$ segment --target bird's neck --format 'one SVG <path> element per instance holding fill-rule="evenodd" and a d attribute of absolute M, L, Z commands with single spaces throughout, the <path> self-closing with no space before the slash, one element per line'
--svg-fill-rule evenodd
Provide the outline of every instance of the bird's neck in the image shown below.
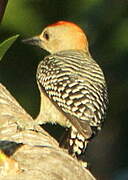
<path fill-rule="evenodd" d="M 54 55 L 67 56 L 76 56 L 81 58 L 87 56 L 91 57 L 91 56 L 88 50 L 84 49 L 80 49 L 74 50 L 75 49 L 71 49 L 69 50 L 59 51 L 59 52 L 52 54 Z"/>

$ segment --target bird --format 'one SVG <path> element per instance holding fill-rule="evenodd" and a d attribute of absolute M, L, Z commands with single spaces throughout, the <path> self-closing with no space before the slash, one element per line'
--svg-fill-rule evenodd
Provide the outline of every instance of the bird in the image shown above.
<path fill-rule="evenodd" d="M 40 124 L 50 123 L 54 124 L 58 123 L 60 125 L 65 127 L 68 132 L 65 138 L 60 143 L 62 147 L 67 147 L 69 154 L 78 158 L 81 155 L 85 153 L 88 142 L 101 130 L 104 120 L 106 116 L 106 112 L 108 103 L 108 95 L 106 82 L 103 71 L 98 64 L 92 57 L 89 50 L 88 39 L 87 41 L 86 33 L 76 24 L 72 22 L 68 21 L 58 21 L 44 28 L 41 34 L 35 36 L 22 41 L 26 43 L 38 46 L 42 49 L 46 50 L 49 54 L 39 63 L 37 70 L 36 78 L 40 93 L 41 98 L 40 111 L 36 121 Z"/>

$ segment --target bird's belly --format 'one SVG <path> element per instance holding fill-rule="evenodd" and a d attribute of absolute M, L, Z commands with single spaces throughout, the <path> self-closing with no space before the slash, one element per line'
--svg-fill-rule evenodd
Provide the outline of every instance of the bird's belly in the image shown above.
<path fill-rule="evenodd" d="M 57 123 L 61 125 L 61 126 L 70 127 L 70 124 L 66 117 L 64 116 L 62 112 L 57 109 L 56 107 L 46 95 L 42 92 L 41 93 L 41 99 L 40 112 L 36 120 L 36 122 L 37 120 L 39 124 L 44 124 L 48 122 L 51 123 Z"/>

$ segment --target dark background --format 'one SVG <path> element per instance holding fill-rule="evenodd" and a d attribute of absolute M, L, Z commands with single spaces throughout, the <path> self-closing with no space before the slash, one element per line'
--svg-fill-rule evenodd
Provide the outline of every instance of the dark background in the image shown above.
<path fill-rule="evenodd" d="M 2 82 L 25 109 L 29 113 L 35 118 L 39 111 L 39 101 L 40 101 L 38 89 L 36 83 L 36 71 L 38 63 L 47 53 L 36 47 L 25 45 L 21 43 L 21 39 L 25 37 L 30 37 L 39 33 L 40 33 L 45 26 L 59 20 L 66 20 L 75 22 L 85 30 L 90 44 L 90 51 L 94 59 L 99 63 L 103 70 L 107 81 L 109 94 L 109 109 L 107 115 L 106 121 L 102 130 L 96 138 L 95 137 L 88 147 L 86 155 L 92 172 L 99 180 L 123 180 L 128 179 L 128 92 L 127 94 L 128 88 L 128 0 L 63 0 L 65 1 L 57 0 L 9 0 L 0 30 L 0 42 L 11 36 L 16 34 L 20 34 L 20 38 L 16 41 L 6 54 L 0 64 L 0 82 Z M 53 133 L 56 136 L 60 136 L 62 129 L 59 127 L 50 126 L 49 131 Z"/>

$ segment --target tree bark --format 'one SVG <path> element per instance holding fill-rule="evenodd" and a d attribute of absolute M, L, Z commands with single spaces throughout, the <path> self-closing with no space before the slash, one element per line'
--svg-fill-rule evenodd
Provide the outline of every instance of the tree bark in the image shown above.
<path fill-rule="evenodd" d="M 87 169 L 82 167 L 81 163 L 69 155 L 66 151 L 58 147 L 58 142 L 39 126 L 35 124 L 35 123 L 31 116 L 23 109 L 2 84 L 0 84 L 0 180 L 25 180 L 29 179 L 34 180 L 95 180 L 92 174 Z"/>

